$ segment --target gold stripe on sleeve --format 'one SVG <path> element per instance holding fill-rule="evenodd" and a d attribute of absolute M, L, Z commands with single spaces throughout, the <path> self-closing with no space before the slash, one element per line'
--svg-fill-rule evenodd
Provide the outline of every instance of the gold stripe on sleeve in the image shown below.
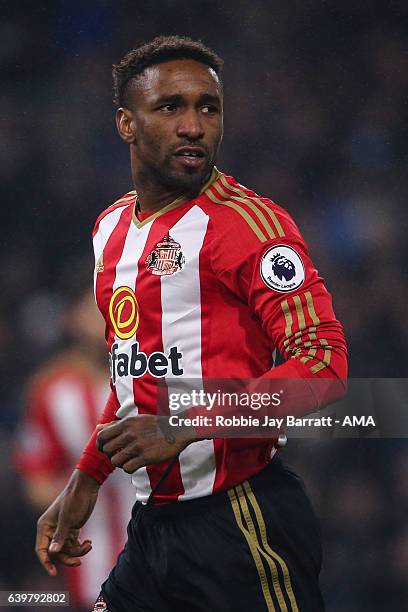
<path fill-rule="evenodd" d="M 312 296 L 309 291 L 304 293 L 309 314 L 313 322 L 312 326 L 306 328 L 305 312 L 300 297 L 296 295 L 292 298 L 295 305 L 298 322 L 299 326 L 299 330 L 292 335 L 292 330 L 293 320 L 289 305 L 288 300 L 284 300 L 281 304 L 285 317 L 286 325 L 285 330 L 286 340 L 284 341 L 285 353 L 292 353 L 291 358 L 300 358 L 300 361 L 305 364 L 316 356 L 317 351 L 316 342 L 318 339 L 320 344 L 325 347 L 323 359 L 311 367 L 310 369 L 313 374 L 317 373 L 330 364 L 331 352 L 332 348 L 325 339 L 319 340 L 317 336 L 317 325 L 321 324 L 315 310 Z M 302 352 L 302 348 L 310 348 L 307 355 L 301 356 Z M 309 341 L 302 341 L 302 337 L 308 333 Z"/>
<path fill-rule="evenodd" d="M 302 336 L 304 333 L 308 333 L 308 336 L 311 341 L 317 340 L 317 336 L 315 332 L 313 331 L 317 328 L 311 327 L 304 330 L 303 329 L 300 333 Z M 310 346 L 310 342 L 309 344 L 305 343 L 302 342 L 302 337 L 297 337 L 294 343 L 296 345 L 304 344 L 302 345 L 306 346 Z"/>
<path fill-rule="evenodd" d="M 296 310 L 299 326 L 299 331 L 301 331 L 305 330 L 306 326 L 305 318 L 303 310 L 303 307 L 299 296 L 297 295 L 293 296 L 293 298 L 295 304 Z"/>
<path fill-rule="evenodd" d="M 308 351 L 308 355 L 301 358 L 300 361 L 303 363 L 307 363 L 307 362 L 315 357 L 317 350 L 316 346 Z"/>
<path fill-rule="evenodd" d="M 266 552 L 279 563 L 283 574 L 286 592 L 292 608 L 292 612 L 299 612 L 298 606 L 296 600 L 293 590 L 289 571 L 286 563 L 282 557 L 271 548 L 268 542 L 266 528 L 261 510 L 255 496 L 248 481 L 245 481 L 243 484 L 245 491 L 254 510 L 256 516 L 263 546 Z"/>
<path fill-rule="evenodd" d="M 294 344 L 297 345 L 302 344 L 302 336 L 306 333 L 308 333 L 310 340 L 317 340 L 316 331 L 316 327 L 312 326 L 304 330 L 300 330 L 294 333 L 293 336 L 294 340 Z M 285 352 L 287 352 L 291 350 L 290 344 L 291 338 L 287 338 L 284 342 Z"/>
<path fill-rule="evenodd" d="M 309 314 L 312 320 L 314 326 L 318 326 L 320 324 L 320 320 L 316 313 L 314 306 L 314 303 L 312 295 L 310 291 L 308 291 L 304 293 L 304 297 L 305 296 Z"/>
<path fill-rule="evenodd" d="M 237 525 L 243 534 L 246 540 L 253 557 L 258 573 L 264 598 L 268 612 L 276 612 L 269 586 L 268 581 L 263 563 L 258 549 L 259 547 L 258 543 L 254 541 L 249 532 L 244 526 L 242 520 L 239 503 L 237 498 L 233 489 L 229 489 L 228 493 Z"/>
<path fill-rule="evenodd" d="M 135 198 L 135 194 L 131 195 L 128 195 L 124 197 L 119 199 L 120 200 L 115 201 L 113 205 L 115 205 L 124 202 L 130 202 L 134 200 Z"/>
<path fill-rule="evenodd" d="M 317 373 L 330 365 L 332 351 L 332 347 L 328 343 L 326 339 L 320 339 L 320 344 L 325 347 L 323 359 L 318 363 L 311 367 L 310 370 L 313 374 Z"/>
<path fill-rule="evenodd" d="M 284 231 L 280 222 L 275 212 L 270 209 L 260 198 L 250 196 L 244 191 L 237 187 L 229 184 L 225 176 L 226 175 L 221 175 L 221 181 L 225 187 L 236 193 L 240 196 L 245 198 L 249 198 L 249 197 L 265 210 L 271 219 L 276 229 L 276 231 L 279 237 L 284 237 L 285 235 Z"/>
<path fill-rule="evenodd" d="M 267 219 L 266 219 L 264 215 L 259 209 L 259 207 L 247 198 L 244 198 L 230 195 L 223 190 L 219 183 L 214 183 L 214 187 L 222 197 L 224 197 L 228 200 L 233 200 L 239 202 L 248 206 L 257 216 L 261 224 L 270 238 L 275 238 L 275 234 Z"/>
<path fill-rule="evenodd" d="M 290 342 L 291 337 L 292 333 L 292 327 L 293 321 L 291 312 L 288 304 L 288 300 L 285 300 L 281 302 L 281 306 L 284 313 L 286 324 L 285 330 L 285 334 L 289 342 Z"/>
<path fill-rule="evenodd" d="M 230 207 L 240 214 L 241 216 L 247 223 L 261 242 L 264 242 L 268 239 L 245 209 L 241 206 L 232 202 L 222 200 L 216 197 L 211 191 L 207 191 L 206 195 L 215 203 Z"/>

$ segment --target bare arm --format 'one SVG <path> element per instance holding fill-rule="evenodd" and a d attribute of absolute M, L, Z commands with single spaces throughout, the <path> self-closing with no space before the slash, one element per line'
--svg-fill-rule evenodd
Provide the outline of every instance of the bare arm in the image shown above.
<path fill-rule="evenodd" d="M 57 574 L 57 562 L 67 566 L 77 566 L 81 564 L 80 558 L 89 552 L 92 547 L 91 541 L 87 540 L 80 542 L 79 537 L 80 528 L 84 525 L 92 513 L 96 502 L 100 485 L 97 481 L 80 470 L 75 469 L 65 488 L 39 519 L 37 523 L 36 553 L 40 562 L 49 575 L 53 576 Z"/>

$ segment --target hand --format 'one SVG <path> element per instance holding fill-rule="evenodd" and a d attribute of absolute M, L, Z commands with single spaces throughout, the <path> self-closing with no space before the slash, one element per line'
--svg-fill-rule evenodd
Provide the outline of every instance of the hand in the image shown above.
<path fill-rule="evenodd" d="M 167 435 L 163 426 L 168 422 L 166 418 L 160 418 L 154 415 L 139 415 L 134 417 L 128 417 L 112 423 L 97 426 L 98 432 L 96 446 L 110 458 L 112 463 L 116 467 L 121 467 L 126 473 L 132 473 L 141 467 L 152 464 L 160 463 L 171 459 L 180 453 L 188 444 L 196 439 L 192 432 L 185 432 L 181 435 Z"/>
<path fill-rule="evenodd" d="M 35 550 L 40 562 L 50 576 L 57 576 L 57 563 L 72 567 L 81 565 L 80 558 L 91 550 L 92 544 L 90 540 L 85 540 L 81 543 L 79 539 L 80 528 L 85 524 L 92 512 L 96 502 L 100 483 L 79 470 L 75 470 L 66 487 L 39 519 L 37 523 L 37 533 Z"/>

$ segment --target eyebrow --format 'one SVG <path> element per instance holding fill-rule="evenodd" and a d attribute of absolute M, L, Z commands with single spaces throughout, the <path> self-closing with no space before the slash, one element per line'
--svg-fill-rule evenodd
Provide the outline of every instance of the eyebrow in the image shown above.
<path fill-rule="evenodd" d="M 180 104 L 184 102 L 184 96 L 180 94 L 165 94 L 160 96 L 156 99 L 154 103 L 155 105 L 168 104 Z M 210 103 L 219 105 L 221 102 L 220 96 L 207 93 L 201 93 L 198 99 L 198 104 L 203 104 Z"/>

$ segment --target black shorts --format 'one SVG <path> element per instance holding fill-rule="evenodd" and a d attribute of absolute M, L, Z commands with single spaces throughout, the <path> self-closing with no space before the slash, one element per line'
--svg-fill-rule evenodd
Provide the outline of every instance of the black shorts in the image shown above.
<path fill-rule="evenodd" d="M 128 541 L 109 577 L 102 586 L 101 595 L 109 612 L 272 612 L 322 612 L 324 607 L 318 583 L 318 577 L 321 565 L 321 544 L 319 524 L 299 478 L 283 465 L 279 457 L 275 456 L 270 465 L 260 473 L 230 490 L 207 497 L 170 505 L 154 506 L 135 504 L 128 528 Z"/>

